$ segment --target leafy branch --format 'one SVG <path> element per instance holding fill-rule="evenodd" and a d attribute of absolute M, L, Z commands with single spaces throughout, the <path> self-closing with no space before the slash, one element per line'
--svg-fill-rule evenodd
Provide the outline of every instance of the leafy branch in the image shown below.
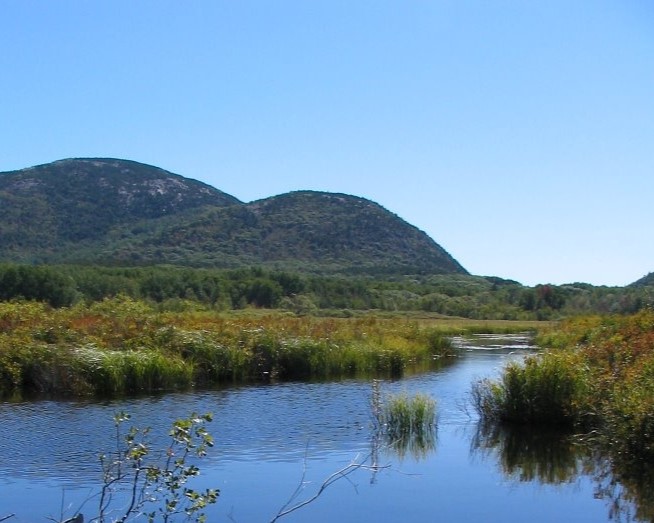
<path fill-rule="evenodd" d="M 206 521 L 205 509 L 217 501 L 219 494 L 217 489 L 194 490 L 187 485 L 190 480 L 199 475 L 199 467 L 192 462 L 197 458 L 205 458 L 208 448 L 213 447 L 213 439 L 204 425 L 212 420 L 211 414 L 198 415 L 194 413 L 188 418 L 175 421 L 169 433 L 169 442 L 164 450 L 156 451 L 150 440 L 150 429 L 131 427 L 124 433 L 124 424 L 130 420 L 130 415 L 120 411 L 114 417 L 116 450 L 109 455 L 105 454 L 100 456 L 103 484 L 98 495 L 97 516 L 92 517 L 88 522 L 97 523 L 124 523 L 135 520 L 140 516 L 144 516 L 148 522 L 160 521 L 167 523 L 174 521 L 191 521 L 202 523 Z M 85 521 L 79 510 L 71 522 L 78 523 Z"/>

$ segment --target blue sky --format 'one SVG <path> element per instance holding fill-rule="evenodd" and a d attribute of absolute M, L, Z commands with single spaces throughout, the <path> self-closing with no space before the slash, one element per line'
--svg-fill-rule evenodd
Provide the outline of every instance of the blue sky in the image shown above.
<path fill-rule="evenodd" d="M 302 188 L 347 193 L 372 199 L 426 232 L 474 274 L 502 276 L 527 284 L 583 281 L 603 285 L 625 285 L 654 270 L 654 23 L 654 4 L 648 0 L 448 1 L 199 0 L 183 2 L 140 0 L 57 1 L 3 0 L 0 4 L 0 172 L 72 157 L 117 157 L 148 163 L 210 184 L 246 202 Z"/>

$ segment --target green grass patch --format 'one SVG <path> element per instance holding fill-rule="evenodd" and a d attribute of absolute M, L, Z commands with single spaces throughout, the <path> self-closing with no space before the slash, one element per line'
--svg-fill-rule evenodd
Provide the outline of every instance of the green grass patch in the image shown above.
<path fill-rule="evenodd" d="M 384 442 L 387 449 L 391 450 L 402 460 L 408 453 L 418 460 L 424 458 L 435 449 L 436 441 L 436 401 L 428 395 L 421 393 L 409 394 L 405 392 L 394 394 L 382 394 L 379 380 L 373 380 L 373 387 L 371 401 L 372 412 L 376 427 L 375 434 L 376 439 Z"/>
<path fill-rule="evenodd" d="M 433 429 L 435 421 L 436 409 L 436 404 L 435 400 L 427 395 L 419 393 L 410 396 L 407 392 L 394 395 L 390 395 L 386 400 L 383 409 L 383 422 L 389 435 L 392 439 L 410 436 L 412 434 L 422 434 Z"/>

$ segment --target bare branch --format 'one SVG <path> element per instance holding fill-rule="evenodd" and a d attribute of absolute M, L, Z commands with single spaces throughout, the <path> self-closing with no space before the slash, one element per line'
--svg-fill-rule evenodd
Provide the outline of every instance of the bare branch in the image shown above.
<path fill-rule="evenodd" d="M 305 481 L 307 469 L 307 464 L 309 443 L 308 440 L 305 447 L 305 452 L 303 461 L 303 465 L 302 474 L 297 486 L 295 490 L 291 495 L 286 503 L 279 510 L 278 514 L 284 512 L 299 495 L 305 485 Z"/>
<path fill-rule="evenodd" d="M 359 469 L 370 470 L 376 472 L 380 469 L 389 467 L 391 465 L 381 466 L 376 465 L 370 466 L 364 464 L 370 456 L 369 454 L 364 461 L 358 461 L 358 455 L 351 463 L 327 477 L 318 490 L 313 496 L 288 508 L 286 508 L 294 498 L 296 498 L 305 483 L 304 480 L 306 473 L 306 462 L 301 480 L 296 490 L 289 501 L 284 505 L 270 523 L 274 523 L 279 519 L 313 502 L 332 484 L 341 479 L 345 479 L 349 480 L 347 476 Z"/>

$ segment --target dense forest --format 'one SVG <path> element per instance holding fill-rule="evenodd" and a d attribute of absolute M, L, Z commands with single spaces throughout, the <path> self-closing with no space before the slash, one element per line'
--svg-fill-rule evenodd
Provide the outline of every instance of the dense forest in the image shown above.
<path fill-rule="evenodd" d="M 230 270 L 202 269 L 168 266 L 130 267 L 112 267 L 65 265 L 52 266 L 0 263 L 0 301 L 21 299 L 43 301 L 54 307 L 67 306 L 82 302 L 90 303 L 121 295 L 148 302 L 161 310 L 179 311 L 191 309 L 224 310 L 250 308 L 281 309 L 300 314 L 333 315 L 350 315 L 362 311 L 412 311 L 477 319 L 546 320 L 583 314 L 632 313 L 652 306 L 654 302 L 654 286 L 641 283 L 625 287 L 604 287 L 581 283 L 528 287 L 511 280 L 462 274 L 420 275 L 377 278 L 365 276 L 324 276 L 254 267 Z"/>

